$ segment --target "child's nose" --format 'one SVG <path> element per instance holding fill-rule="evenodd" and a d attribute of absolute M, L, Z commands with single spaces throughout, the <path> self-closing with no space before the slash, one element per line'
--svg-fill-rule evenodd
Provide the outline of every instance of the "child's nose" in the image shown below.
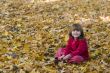
<path fill-rule="evenodd" d="M 73 31 L 76 33 L 77 31 L 78 30 Z"/>

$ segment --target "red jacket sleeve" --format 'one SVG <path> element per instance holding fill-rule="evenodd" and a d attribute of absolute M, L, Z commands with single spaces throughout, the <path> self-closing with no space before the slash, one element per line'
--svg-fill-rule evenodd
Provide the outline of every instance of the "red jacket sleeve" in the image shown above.
<path fill-rule="evenodd" d="M 88 48 L 87 44 L 86 39 L 83 39 L 79 41 L 79 45 L 77 49 L 69 54 L 73 55 L 71 56 L 79 55 L 83 54 L 87 49 Z"/>
<path fill-rule="evenodd" d="M 67 44 L 64 51 L 64 55 L 66 55 L 70 53 L 71 43 L 72 37 L 68 37 L 70 38 L 68 39 Z"/>

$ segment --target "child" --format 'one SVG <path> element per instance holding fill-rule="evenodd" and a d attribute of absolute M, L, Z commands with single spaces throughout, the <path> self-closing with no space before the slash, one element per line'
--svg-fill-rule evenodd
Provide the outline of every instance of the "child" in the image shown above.
<path fill-rule="evenodd" d="M 55 55 L 55 64 L 56 62 L 58 65 L 58 61 L 62 61 L 62 60 L 68 63 L 74 63 L 78 64 L 89 59 L 88 47 L 86 39 L 85 40 L 83 30 L 80 24 L 73 24 L 71 28 L 73 29 L 70 30 L 69 37 L 67 44 L 65 48 L 59 48 Z"/>

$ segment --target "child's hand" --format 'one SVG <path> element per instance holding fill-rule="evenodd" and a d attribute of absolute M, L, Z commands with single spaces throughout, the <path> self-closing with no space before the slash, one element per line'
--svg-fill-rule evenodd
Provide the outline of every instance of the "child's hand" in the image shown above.
<path fill-rule="evenodd" d="M 58 58 L 59 60 L 63 59 L 65 55 L 63 55 Z"/>
<path fill-rule="evenodd" d="M 66 55 L 64 58 L 63 56 L 63 60 L 68 60 L 71 56 L 71 54 Z"/>

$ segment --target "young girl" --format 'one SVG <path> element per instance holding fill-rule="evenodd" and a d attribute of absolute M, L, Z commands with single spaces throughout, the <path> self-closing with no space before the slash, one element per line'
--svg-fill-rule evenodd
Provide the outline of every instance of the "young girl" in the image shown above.
<path fill-rule="evenodd" d="M 85 40 L 83 30 L 80 24 L 73 24 L 72 26 L 69 34 L 69 38 L 67 44 L 65 48 L 59 48 L 55 55 L 55 63 L 59 63 L 57 62 L 62 60 L 68 63 L 77 63 L 78 64 L 89 59 L 88 47 L 86 39 Z"/>

